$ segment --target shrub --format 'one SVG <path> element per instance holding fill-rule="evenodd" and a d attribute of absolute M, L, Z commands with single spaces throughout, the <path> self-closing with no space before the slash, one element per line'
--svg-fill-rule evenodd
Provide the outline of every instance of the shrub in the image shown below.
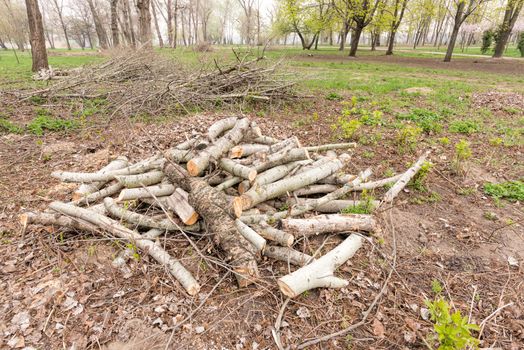
<path fill-rule="evenodd" d="M 482 42 L 481 51 L 483 54 L 486 54 L 490 49 L 493 43 L 494 35 L 494 33 L 492 29 L 487 29 L 489 30 L 484 31 L 482 38 Z"/>
<path fill-rule="evenodd" d="M 519 40 L 517 46 L 517 47 L 519 50 L 522 58 L 523 56 L 524 58 L 524 33 L 523 31 L 520 35 Z"/>
<path fill-rule="evenodd" d="M 349 120 L 341 115 L 337 120 L 337 122 L 331 126 L 333 130 L 338 131 L 344 139 L 353 139 L 360 128 L 362 124 L 359 120 L 355 119 Z"/>
<path fill-rule="evenodd" d="M 470 146 L 468 142 L 464 140 L 460 140 L 455 146 L 455 154 L 453 162 L 453 166 L 457 174 L 458 173 L 463 173 L 464 171 L 464 162 L 471 157 L 472 153 Z"/>
<path fill-rule="evenodd" d="M 422 129 L 416 126 L 407 125 L 400 129 L 397 133 L 396 141 L 401 151 L 405 151 L 407 149 L 413 151 L 416 147 L 419 137 L 422 132 Z"/>

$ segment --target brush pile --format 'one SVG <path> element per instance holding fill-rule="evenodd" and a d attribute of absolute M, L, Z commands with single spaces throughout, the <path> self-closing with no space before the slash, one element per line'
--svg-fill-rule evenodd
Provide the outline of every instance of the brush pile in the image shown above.
<path fill-rule="evenodd" d="M 245 101 L 254 101 L 273 102 L 294 97 L 291 89 L 294 84 L 287 76 L 278 72 L 279 62 L 266 62 L 260 57 L 253 58 L 248 55 L 235 55 L 236 61 L 221 68 L 216 60 L 210 66 L 202 63 L 192 65 L 180 62 L 173 58 L 144 49 L 120 52 L 102 63 L 75 70 L 43 89 L 22 94 L 21 98 L 25 99 L 36 96 L 59 100 L 63 98 L 105 98 L 112 109 L 128 115 L 146 113 L 152 115 L 174 111 L 217 106 Z M 34 79 L 44 79 L 50 74 L 44 72 Z"/>
<path fill-rule="evenodd" d="M 229 117 L 211 125 L 206 133 L 131 165 L 125 157 L 118 157 L 96 173 L 54 172 L 52 176 L 66 182 L 74 182 L 80 184 L 69 203 L 54 201 L 45 212 L 27 212 L 20 217 L 24 227 L 30 224 L 50 225 L 91 232 L 97 234 L 102 232 L 130 242 L 132 246 L 149 255 L 169 271 L 192 296 L 200 290 L 199 283 L 188 270 L 155 240 L 160 236 L 182 232 L 190 241 L 192 235 L 205 233 L 210 236 L 218 249 L 225 253 L 224 263 L 231 267 L 240 286 L 247 286 L 259 278 L 257 263 L 262 255 L 300 267 L 295 271 L 278 279 L 279 289 L 290 298 L 314 287 L 345 287 L 348 282 L 334 276 L 334 270 L 351 257 L 365 241 L 361 234 L 379 229 L 376 220 L 372 214 L 340 214 L 344 209 L 362 205 L 359 201 L 345 199 L 350 192 L 367 190 L 390 185 L 382 200 L 365 203 L 375 208 L 392 200 L 418 172 L 427 157 L 427 152 L 404 173 L 385 179 L 369 181 L 372 171 L 367 169 L 356 175 L 344 173 L 344 169 L 351 158 L 347 151 L 355 147 L 354 143 L 329 144 L 303 147 L 295 136 L 281 141 L 262 134 L 257 124 L 246 118 Z M 337 247 L 318 259 L 293 249 L 296 238 L 328 233 L 347 234 L 347 238 Z M 134 251 L 127 249 L 112 263 L 116 266 L 123 266 Z"/>

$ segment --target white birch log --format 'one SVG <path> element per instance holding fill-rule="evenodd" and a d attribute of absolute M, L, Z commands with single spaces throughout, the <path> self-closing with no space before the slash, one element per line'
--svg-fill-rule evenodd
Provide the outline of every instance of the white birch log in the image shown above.
<path fill-rule="evenodd" d="M 254 143 L 264 144 L 267 145 L 271 145 L 279 142 L 281 140 L 272 137 L 263 135 L 252 140 L 250 140 Z"/>
<path fill-rule="evenodd" d="M 284 211 L 271 214 L 244 216 L 240 217 L 242 221 L 247 224 L 255 224 L 262 221 L 270 223 L 280 220 L 286 217 L 298 216 L 303 214 L 329 202 L 337 199 L 345 195 L 351 191 L 353 187 L 358 185 L 372 174 L 371 169 L 367 169 L 358 176 L 358 177 L 351 182 L 346 184 L 337 190 L 320 198 L 307 200 L 305 204 L 294 207 L 289 211 Z"/>
<path fill-rule="evenodd" d="M 184 150 L 176 149 L 172 148 L 174 149 L 170 149 L 165 152 L 167 157 L 172 161 L 176 162 L 177 163 L 186 163 L 194 157 L 195 157 L 195 152 L 192 150 Z"/>
<path fill-rule="evenodd" d="M 257 170 L 254 168 L 252 168 L 239 164 L 232 160 L 227 158 L 222 158 L 219 163 L 220 167 L 224 170 L 230 173 L 235 176 L 243 178 L 249 180 L 251 183 L 257 176 Z"/>
<path fill-rule="evenodd" d="M 253 183 L 253 187 L 265 185 L 274 182 L 283 178 L 288 174 L 294 169 L 299 166 L 308 164 L 312 162 L 311 160 L 305 160 L 303 161 L 298 161 L 292 162 L 282 165 L 276 166 L 265 171 L 257 175 L 257 176 Z"/>
<path fill-rule="evenodd" d="M 182 143 L 175 146 L 175 149 L 182 150 L 201 150 L 205 148 L 209 145 L 208 141 L 201 137 L 195 137 L 190 139 L 189 139 Z"/>
<path fill-rule="evenodd" d="M 208 128 L 208 132 L 207 134 L 209 139 L 213 142 L 222 134 L 227 131 L 233 128 L 238 121 L 238 117 L 228 117 L 230 118 L 225 118 L 218 121 L 213 124 Z"/>
<path fill-rule="evenodd" d="M 146 198 L 151 198 L 164 196 L 168 196 L 174 193 L 175 189 L 174 185 L 165 183 L 158 185 L 145 187 L 141 188 L 123 189 L 120 193 L 118 197 L 118 201 L 132 200 Z"/>
<path fill-rule="evenodd" d="M 19 218 L 20 223 L 24 229 L 30 224 L 49 226 L 58 226 L 58 227 L 75 229 L 80 231 L 97 232 L 98 228 L 94 225 L 90 223 L 83 220 L 74 220 L 69 217 L 55 212 L 51 213 L 31 212 L 26 212 L 21 214 Z"/>
<path fill-rule="evenodd" d="M 311 256 L 288 247 L 272 246 L 267 246 L 263 253 L 264 256 L 280 261 L 281 261 L 297 266 L 304 266 L 316 260 Z"/>
<path fill-rule="evenodd" d="M 90 194 L 84 197 L 77 199 L 71 203 L 80 206 L 84 205 L 88 205 L 96 202 L 106 197 L 111 196 L 121 191 L 123 187 L 119 182 L 110 185 L 96 192 Z"/>
<path fill-rule="evenodd" d="M 107 210 L 112 216 L 126 221 L 140 227 L 154 228 L 171 231 L 177 231 L 181 230 L 188 231 L 197 232 L 201 229 L 198 224 L 178 225 L 166 218 L 159 220 L 149 217 L 149 216 L 127 210 L 121 207 L 115 202 L 113 198 L 108 197 L 104 199 L 104 205 Z"/>
<path fill-rule="evenodd" d="M 297 196 L 305 196 L 314 194 L 325 193 L 329 193 L 334 191 L 338 189 L 340 187 L 339 186 L 327 184 L 322 184 L 318 185 L 309 185 L 294 191 L 293 194 Z"/>
<path fill-rule="evenodd" d="M 315 207 L 315 211 L 322 213 L 338 213 L 346 209 L 366 204 L 369 204 L 372 209 L 377 208 L 381 202 L 377 200 L 374 200 L 370 202 L 358 200 L 333 200 L 322 205 Z M 306 204 L 309 199 L 305 198 L 296 198 L 296 200 L 294 199 L 290 199 L 290 203 L 294 205 L 295 204 L 302 205 Z"/>
<path fill-rule="evenodd" d="M 240 182 L 238 187 L 237 189 L 239 194 L 242 194 L 246 192 L 250 189 L 251 185 L 249 180 L 245 180 L 241 182 Z"/>
<path fill-rule="evenodd" d="M 236 219 L 235 221 L 235 225 L 238 231 L 246 240 L 250 242 L 253 247 L 259 252 L 263 251 L 266 245 L 266 240 L 250 227 L 245 224 L 240 220 Z"/>
<path fill-rule="evenodd" d="M 134 249 L 128 248 L 124 248 L 112 262 L 112 266 L 115 268 L 120 268 L 124 267 L 127 262 L 135 253 Z M 166 231 L 159 229 L 152 229 L 142 235 L 143 239 L 149 239 L 153 240 L 162 235 Z"/>
<path fill-rule="evenodd" d="M 62 172 L 58 171 L 51 174 L 51 176 L 65 182 L 72 182 L 85 183 L 107 181 L 113 180 L 118 175 L 130 175 L 142 173 L 149 170 L 162 168 L 165 160 L 156 158 L 157 159 L 151 159 L 147 162 L 143 162 L 120 169 L 100 172 L 96 173 Z"/>
<path fill-rule="evenodd" d="M 214 187 L 219 191 L 222 191 L 235 185 L 243 181 L 243 179 L 239 177 L 233 177 L 226 180 L 220 184 Z"/>
<path fill-rule="evenodd" d="M 309 159 L 309 155 L 308 151 L 303 148 L 295 148 L 286 151 L 282 153 L 277 153 L 269 155 L 265 161 L 260 162 L 255 165 L 256 170 L 260 173 L 271 168 L 281 165 L 297 161 Z"/>
<path fill-rule="evenodd" d="M 132 242 L 140 249 L 148 254 L 159 263 L 167 268 L 170 273 L 176 278 L 190 295 L 194 295 L 199 292 L 200 288 L 198 283 L 187 269 L 177 260 L 172 257 L 161 247 L 149 240 L 145 239 L 137 232 L 129 229 L 121 225 L 116 221 L 105 216 L 95 213 L 86 209 L 59 202 L 52 202 L 49 207 L 54 210 L 65 215 L 83 220 L 98 226 L 102 229 L 120 238 L 128 240 Z"/>
<path fill-rule="evenodd" d="M 72 198 L 73 200 L 77 200 L 81 198 L 97 191 L 105 185 L 107 181 L 102 181 L 98 182 L 93 182 L 80 185 L 78 189 L 73 193 Z M 127 157 L 123 156 L 119 156 L 104 167 L 98 171 L 100 172 L 109 171 L 125 168 L 128 164 L 128 160 Z"/>
<path fill-rule="evenodd" d="M 350 283 L 343 279 L 334 276 L 334 271 L 352 257 L 361 246 L 363 242 L 363 238 L 356 234 L 352 234 L 339 245 L 329 252 L 320 258 L 301 268 L 285 276 L 279 278 L 277 282 L 282 293 L 287 296 L 293 298 L 308 290 L 321 287 L 326 288 L 341 288 L 346 286 Z"/>
<path fill-rule="evenodd" d="M 281 220 L 283 229 L 293 233 L 295 237 L 300 236 L 308 236 L 326 233 L 336 233 L 352 231 L 363 231 L 370 232 L 375 231 L 377 225 L 376 221 L 372 215 L 364 214 L 327 214 L 305 219 L 299 219 L 291 218 Z"/>
<path fill-rule="evenodd" d="M 274 241 L 283 246 L 290 247 L 293 245 L 294 240 L 294 236 L 284 231 L 280 230 L 268 225 L 267 223 L 262 223 L 259 225 L 254 227 L 255 231 L 259 233 L 260 236 L 268 240 Z"/>
<path fill-rule="evenodd" d="M 229 155 L 230 158 L 237 158 L 246 157 L 254 154 L 260 152 L 268 152 L 270 146 L 261 144 L 241 144 L 243 145 L 238 145 L 231 148 Z"/>
<path fill-rule="evenodd" d="M 125 187 L 128 188 L 134 188 L 146 186 L 153 185 L 160 183 L 164 177 L 164 173 L 161 171 L 155 170 L 157 171 L 153 171 L 141 174 L 133 175 L 125 175 L 115 176 L 115 179 Z"/>
<path fill-rule="evenodd" d="M 245 118 L 237 122 L 233 129 L 227 132 L 226 134 L 204 150 L 198 153 L 199 154 L 187 162 L 187 170 L 191 176 L 198 176 L 207 168 L 211 160 L 217 160 L 226 154 L 234 146 L 239 143 L 250 126 L 250 120 Z"/>
<path fill-rule="evenodd" d="M 332 157 L 322 156 L 322 157 L 309 164 L 303 166 L 299 169 L 297 170 L 296 174 L 299 174 L 306 171 L 323 165 L 329 162 L 334 159 L 336 159 L 336 157 Z"/>
<path fill-rule="evenodd" d="M 343 185 L 346 184 L 351 181 L 355 179 L 358 175 L 348 174 L 335 174 L 325 178 L 318 182 L 322 184 Z"/>
<path fill-rule="evenodd" d="M 301 174 L 296 175 L 286 179 L 283 179 L 273 183 L 258 187 L 243 194 L 239 197 L 235 198 L 233 204 L 237 217 L 240 217 L 243 210 L 249 209 L 257 204 L 269 199 L 275 198 L 287 192 L 291 192 L 300 188 L 311 184 L 317 182 L 321 179 L 330 175 L 342 168 L 343 164 L 338 160 L 334 160 L 321 167 L 307 171 Z"/>
<path fill-rule="evenodd" d="M 275 153 L 287 150 L 294 148 L 300 148 L 301 146 L 300 142 L 296 136 L 294 136 L 274 144 L 269 147 L 268 153 Z"/>
<path fill-rule="evenodd" d="M 303 148 L 305 148 L 310 152 L 323 152 L 332 150 L 343 149 L 347 149 L 356 147 L 356 143 L 352 142 L 353 143 L 346 143 L 328 144 L 316 146 L 307 146 Z"/>
<path fill-rule="evenodd" d="M 357 191 L 370 190 L 386 186 L 392 184 L 396 182 L 401 178 L 402 174 L 399 174 L 388 178 L 367 182 L 362 183 L 359 185 L 354 187 L 353 191 Z"/>
<path fill-rule="evenodd" d="M 428 155 L 430 154 L 430 150 L 427 150 L 417 161 L 417 162 L 404 173 L 403 173 L 399 179 L 386 193 L 383 198 L 383 202 L 392 202 L 393 200 L 417 173 L 420 169 L 424 163 Z"/>

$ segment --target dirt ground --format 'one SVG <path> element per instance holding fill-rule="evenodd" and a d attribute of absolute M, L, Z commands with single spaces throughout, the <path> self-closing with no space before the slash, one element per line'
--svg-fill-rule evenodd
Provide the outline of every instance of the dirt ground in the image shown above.
<path fill-rule="evenodd" d="M 442 57 L 432 58 L 434 57 L 412 57 L 392 55 L 393 56 L 387 56 L 382 53 L 375 55 L 363 55 L 352 58 L 350 57 L 337 55 L 315 54 L 313 50 L 311 53 L 304 53 L 295 58 L 310 61 L 347 62 L 347 61 L 366 62 L 394 64 L 410 67 L 421 67 L 437 69 L 448 69 L 460 71 L 474 71 L 490 73 L 511 74 L 516 74 L 520 75 L 524 74 L 524 62 L 517 60 L 498 59 L 486 58 L 470 58 L 460 57 L 455 59 L 450 62 L 444 62 Z"/>
<path fill-rule="evenodd" d="M 49 133 L 42 137 L 30 135 L 0 135 L 0 253 L 3 257 L 0 267 L 0 348 L 85 349 L 277 349 L 271 330 L 285 300 L 276 287 L 276 278 L 288 272 L 288 265 L 264 260 L 259 264 L 262 276 L 258 284 L 238 290 L 233 277 L 215 261 L 222 254 L 215 249 L 209 237 L 192 237 L 205 259 L 195 252 L 184 236 L 163 237 L 162 242 L 172 255 L 182 260 L 203 285 L 201 293 L 192 298 L 161 268 L 146 256 L 132 261 L 126 271 L 111 268 L 111 261 L 122 247 L 111 237 L 59 230 L 53 227 L 30 226 L 24 231 L 18 222 L 19 215 L 28 210 L 44 210 L 51 200 L 69 200 L 75 186 L 62 184 L 48 176 L 53 170 L 95 171 L 117 155 L 125 155 L 134 161 L 155 153 L 156 147 L 167 148 L 205 129 L 222 115 L 204 114 L 160 124 L 140 124 L 118 119 L 106 128 L 95 127 L 68 134 Z M 434 148 L 430 158 L 434 166 L 427 180 L 428 193 L 409 189 L 400 195 L 392 207 L 382 209 L 377 214 L 382 230 L 336 273 L 350 282 L 349 286 L 340 290 L 314 290 L 291 301 L 284 310 L 281 334 L 283 344 L 292 348 L 298 344 L 340 330 L 358 322 L 392 272 L 382 297 L 365 324 L 343 337 L 337 337 L 311 348 L 323 349 L 425 349 L 433 334 L 424 300 L 436 297 L 430 285 L 434 279 L 443 285 L 442 295 L 458 310 L 482 327 L 482 348 L 524 349 L 524 214 L 522 203 L 505 202 L 500 206 L 480 190 L 484 183 L 522 177 L 523 149 L 516 147 L 507 149 L 504 154 L 496 154 L 488 147 L 475 149 L 474 159 L 497 158 L 496 164 L 471 161 L 464 177 L 452 173 L 449 166 L 453 151 Z M 331 125 L 336 105 L 328 102 L 318 107 L 327 116 L 313 124 L 292 127 L 302 115 L 290 114 L 267 117 L 250 116 L 258 122 L 264 134 L 279 137 L 295 135 L 306 145 L 332 141 Z M 362 145 L 354 154 L 348 172 L 354 173 L 372 166 L 375 178 L 381 178 L 388 168 L 401 172 L 422 153 L 423 149 L 401 154 L 391 146 Z M 339 235 L 302 240 L 296 248 L 312 254 L 320 247 L 323 255 L 343 239 Z M 365 60 L 406 60 L 406 64 L 440 66 L 436 60 L 395 57 L 366 57 Z M 515 67 L 500 68 L 496 63 L 478 63 L 482 71 L 516 72 Z M 471 63 L 461 59 L 446 67 L 467 68 Z M 439 200 L 431 201 L 429 193 L 438 193 Z M 373 150 L 373 157 L 363 155 Z"/>

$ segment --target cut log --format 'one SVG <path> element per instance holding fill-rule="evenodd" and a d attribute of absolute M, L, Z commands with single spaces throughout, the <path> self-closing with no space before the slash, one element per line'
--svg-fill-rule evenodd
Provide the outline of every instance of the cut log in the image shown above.
<path fill-rule="evenodd" d="M 235 185 L 243 181 L 243 179 L 239 177 L 234 177 L 226 180 L 214 188 L 218 191 L 222 191 Z"/>
<path fill-rule="evenodd" d="M 96 202 L 106 197 L 111 196 L 121 191 L 123 187 L 119 182 L 110 185 L 96 192 L 90 194 L 84 197 L 77 199 L 71 203 L 79 206 L 88 205 Z"/>
<path fill-rule="evenodd" d="M 219 164 L 222 169 L 230 173 L 235 176 L 243 178 L 249 180 L 251 183 L 257 176 L 257 170 L 254 168 L 252 168 L 239 164 L 232 160 L 227 158 L 222 158 Z"/>
<path fill-rule="evenodd" d="M 239 145 L 232 147 L 229 154 L 230 158 L 237 158 L 246 157 L 254 154 L 260 152 L 268 152 L 270 148 L 270 146 L 261 144 L 241 144 L 243 145 Z"/>
<path fill-rule="evenodd" d="M 159 185 L 145 187 L 141 188 L 123 189 L 118 197 L 118 201 L 132 200 L 144 198 L 151 198 L 164 196 L 168 196 L 174 193 L 176 187 L 171 184 L 164 183 Z"/>
<path fill-rule="evenodd" d="M 246 192 L 250 189 L 251 185 L 249 180 L 243 180 L 245 181 L 240 182 L 238 188 L 238 192 L 240 195 Z"/>
<path fill-rule="evenodd" d="M 334 271 L 352 257 L 361 246 L 363 242 L 363 238 L 356 234 L 352 234 L 339 245 L 329 252 L 320 258 L 301 268 L 285 276 L 279 278 L 277 282 L 282 293 L 291 298 L 295 297 L 308 290 L 321 287 L 328 288 L 341 288 L 346 286 L 350 283 L 343 279 L 334 276 Z"/>
<path fill-rule="evenodd" d="M 135 250 L 131 248 L 126 248 L 121 251 L 119 255 L 112 261 L 112 266 L 116 268 L 122 268 L 127 262 L 135 253 Z M 153 240 L 162 235 L 166 231 L 159 229 L 152 229 L 147 232 L 141 235 L 143 239 L 149 239 Z"/>
<path fill-rule="evenodd" d="M 266 240 L 254 230 L 250 227 L 245 224 L 240 220 L 236 219 L 235 224 L 238 231 L 246 240 L 250 242 L 257 252 L 262 252 L 266 245 Z"/>
<path fill-rule="evenodd" d="M 210 186 L 202 179 L 188 176 L 183 169 L 173 164 L 167 164 L 164 170 L 164 172 L 168 178 L 189 193 L 189 202 L 202 218 L 205 222 L 208 230 L 213 235 L 216 242 L 227 254 L 226 260 L 231 262 L 232 267 L 238 282 L 241 287 L 251 284 L 259 275 L 257 264 L 255 259 L 256 255 L 256 251 L 253 247 L 238 231 L 232 217 L 232 210 L 230 201 L 223 192 L 219 192 L 214 188 Z"/>
<path fill-rule="evenodd" d="M 383 198 L 383 202 L 392 202 L 393 200 L 398 194 L 409 182 L 416 174 L 420 169 L 424 163 L 427 157 L 430 153 L 430 150 L 427 150 L 417 161 L 417 162 L 404 173 L 403 173 L 399 179 L 388 191 Z"/>
<path fill-rule="evenodd" d="M 263 253 L 263 255 L 270 258 L 288 263 L 297 266 L 304 266 L 316 260 L 311 256 L 288 247 L 272 246 L 267 246 Z"/>
<path fill-rule="evenodd" d="M 166 198 L 167 209 L 174 211 L 184 224 L 189 225 L 193 225 L 198 221 L 199 215 L 189 203 L 188 200 L 188 193 L 179 188 L 177 188 L 173 194 Z"/>
<path fill-rule="evenodd" d="M 191 224 L 186 224 L 189 226 L 175 224 L 173 220 L 165 218 L 161 220 L 157 220 L 148 216 L 127 210 L 119 206 L 112 198 L 108 197 L 104 199 L 105 208 L 112 216 L 126 221 L 137 226 L 142 227 L 153 228 L 171 231 L 176 231 L 181 230 L 185 231 L 198 232 L 200 229 L 200 225 L 195 224 L 196 221 Z"/>
<path fill-rule="evenodd" d="M 213 124 L 208 128 L 208 132 L 207 134 L 209 139 L 213 142 L 222 134 L 227 131 L 231 129 L 235 126 L 238 121 L 238 117 L 228 117 L 230 118 L 225 118 L 218 121 Z"/>
<path fill-rule="evenodd" d="M 322 213 L 338 213 L 348 208 L 359 206 L 364 204 L 369 205 L 373 209 L 378 207 L 380 203 L 377 199 L 370 202 L 357 200 L 333 200 L 322 205 L 315 207 L 315 211 Z M 295 204 L 302 205 L 306 204 L 309 199 L 304 198 L 289 199 L 289 203 L 295 205 Z"/>
<path fill-rule="evenodd" d="M 145 239 L 137 232 L 129 229 L 121 225 L 116 221 L 105 216 L 93 212 L 87 209 L 76 207 L 72 205 L 59 202 L 52 202 L 49 207 L 54 210 L 65 215 L 83 220 L 95 225 L 117 237 L 131 241 L 140 249 L 148 254 L 159 263 L 167 268 L 170 273 L 176 278 L 190 295 L 194 295 L 199 292 L 200 286 L 188 270 L 177 260 L 173 258 L 162 248 L 156 245 L 152 241 Z"/>
<path fill-rule="evenodd" d="M 309 159 L 309 155 L 308 151 L 303 148 L 295 148 L 286 151 L 282 153 L 277 153 L 269 155 L 265 161 L 257 163 L 255 166 L 256 169 L 259 173 L 274 167 L 285 164 L 297 161 Z"/>
<path fill-rule="evenodd" d="M 322 184 L 324 185 L 311 185 L 298 189 L 292 193 L 296 196 L 305 196 L 314 194 L 325 193 L 329 193 L 334 191 L 338 189 L 340 187 L 339 186 L 327 184 Z"/>
<path fill-rule="evenodd" d="M 298 161 L 292 162 L 282 165 L 276 166 L 265 171 L 257 176 L 257 177 L 253 183 L 253 187 L 265 185 L 274 182 L 283 178 L 284 177 L 297 167 L 308 164 L 312 162 L 311 160 L 306 160 L 302 161 Z"/>
<path fill-rule="evenodd" d="M 209 145 L 209 141 L 202 137 L 195 137 L 175 146 L 175 149 L 182 150 L 201 150 L 205 148 Z"/>
<path fill-rule="evenodd" d="M 343 185 L 346 184 L 350 182 L 356 178 L 358 176 L 351 174 L 335 174 L 325 178 L 318 182 L 322 184 Z"/>
<path fill-rule="evenodd" d="M 134 188 L 146 186 L 153 185 L 160 183 L 164 177 L 163 171 L 153 171 L 141 174 L 133 175 L 127 175 L 115 176 L 115 179 L 125 187 L 128 188 Z"/>
<path fill-rule="evenodd" d="M 303 219 L 299 219 L 291 218 L 282 220 L 282 227 L 297 236 L 308 236 L 325 233 L 333 233 L 362 231 L 371 232 L 376 230 L 377 226 L 376 221 L 372 215 L 364 214 L 327 214 L 325 215 L 319 215 L 311 218 Z"/>
<path fill-rule="evenodd" d="M 170 149 L 165 152 L 167 158 L 177 163 L 186 163 L 191 160 L 195 156 L 195 152 L 191 150 Z"/>
<path fill-rule="evenodd" d="M 80 185 L 78 189 L 73 193 L 72 197 L 73 201 L 81 199 L 81 198 L 98 191 L 101 188 L 108 182 L 104 181 L 101 181 L 99 182 L 93 182 Z M 124 156 L 120 156 L 115 159 L 103 168 L 99 170 L 99 172 L 110 171 L 124 168 L 128 166 L 128 159 Z"/>
<path fill-rule="evenodd" d="M 237 122 L 233 129 L 227 132 L 226 134 L 204 150 L 199 152 L 197 156 L 188 161 L 187 166 L 188 173 L 192 176 L 198 176 L 207 168 L 211 160 L 217 160 L 226 154 L 230 149 L 241 141 L 245 133 L 250 127 L 250 123 L 249 119 L 245 118 Z"/>
<path fill-rule="evenodd" d="M 258 187 L 243 194 L 239 197 L 235 198 L 233 204 L 237 217 L 241 216 L 242 211 L 251 208 L 257 204 L 265 201 L 269 199 L 275 198 L 287 192 L 290 192 L 314 183 L 325 177 L 330 175 L 342 168 L 343 164 L 337 159 L 318 168 L 307 171 L 301 174 L 296 175 L 286 179 L 283 179 L 273 183 Z"/>
<path fill-rule="evenodd" d="M 272 154 L 275 153 L 285 151 L 294 148 L 300 148 L 301 146 L 300 142 L 296 136 L 294 136 L 274 144 L 269 147 L 268 153 Z"/>
<path fill-rule="evenodd" d="M 277 139 L 272 137 L 266 136 L 263 135 L 252 140 L 250 140 L 254 142 L 253 143 L 265 144 L 266 145 L 271 145 L 279 142 L 280 140 Z"/>
<path fill-rule="evenodd" d="M 307 200 L 305 204 L 294 207 L 289 211 L 281 212 L 270 214 L 246 216 L 242 216 L 241 219 L 245 224 L 255 224 L 263 221 L 270 223 L 280 220 L 286 217 L 291 217 L 301 215 L 329 202 L 337 199 L 345 195 L 351 191 L 353 187 L 358 185 L 363 181 L 369 177 L 372 173 L 370 169 L 367 169 L 351 182 L 346 184 L 337 190 L 320 198 Z"/>
<path fill-rule="evenodd" d="M 294 240 L 294 236 L 288 233 L 270 226 L 266 223 L 262 223 L 259 225 L 254 227 L 257 232 L 258 232 L 260 236 L 268 240 L 274 241 L 283 246 L 290 247 L 293 245 Z"/>
<path fill-rule="evenodd" d="M 20 223 L 24 229 L 30 224 L 49 226 L 57 226 L 65 228 L 70 228 L 75 229 L 80 231 L 97 232 L 98 228 L 94 225 L 90 223 L 83 220 L 75 220 L 67 216 L 57 213 L 48 213 L 30 212 L 26 212 L 21 214 L 19 218 Z"/>
<path fill-rule="evenodd" d="M 353 143 L 346 143 L 328 144 L 316 146 L 307 146 L 303 148 L 305 148 L 310 152 L 322 152 L 339 149 L 347 149 L 356 147 L 356 143 L 352 142 Z"/>

